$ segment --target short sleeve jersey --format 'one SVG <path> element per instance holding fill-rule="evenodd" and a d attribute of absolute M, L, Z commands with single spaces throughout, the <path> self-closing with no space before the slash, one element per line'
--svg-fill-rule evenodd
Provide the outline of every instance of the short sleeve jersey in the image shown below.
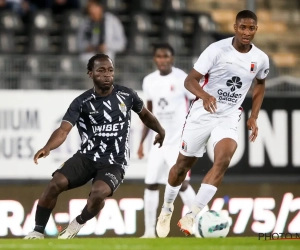
<path fill-rule="evenodd" d="M 215 114 L 218 116 L 226 116 L 232 114 L 241 106 L 252 83 L 254 78 L 261 79 L 266 78 L 269 72 L 269 59 L 267 55 L 253 44 L 251 50 L 246 53 L 240 53 L 232 46 L 233 37 L 221 40 L 212 44 L 204 50 L 194 65 L 194 69 L 205 76 L 200 83 L 205 91 L 217 99 L 217 111 Z M 192 107 L 193 111 L 198 108 L 202 111 L 203 107 L 203 103 L 202 100 L 197 100 Z"/>
<path fill-rule="evenodd" d="M 129 88 L 117 85 L 115 85 L 110 95 L 103 97 L 98 96 L 93 89 L 88 90 L 73 100 L 66 113 L 62 119 L 76 126 L 81 137 L 82 142 L 79 152 L 94 161 L 106 164 L 118 164 L 123 167 L 129 165 L 129 143 L 131 116 L 131 110 L 137 113 L 141 112 L 143 108 L 143 102 L 139 97 L 136 92 Z"/>
<path fill-rule="evenodd" d="M 158 70 L 146 76 L 143 81 L 143 91 L 145 95 L 145 99 L 148 101 L 152 101 L 152 111 L 159 121 L 166 132 L 165 140 L 164 141 L 164 145 L 173 144 L 179 142 L 182 131 L 182 127 L 184 123 L 187 112 L 188 111 L 189 99 L 193 99 L 196 97 L 184 88 L 184 81 L 187 75 L 185 72 L 180 69 L 173 67 L 171 73 L 167 75 L 162 76 Z"/>

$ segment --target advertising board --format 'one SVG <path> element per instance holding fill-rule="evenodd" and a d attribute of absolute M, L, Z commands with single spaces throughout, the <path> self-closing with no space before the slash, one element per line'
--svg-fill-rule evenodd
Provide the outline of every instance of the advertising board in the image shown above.
<path fill-rule="evenodd" d="M 260 233 L 300 233 L 300 206 L 299 185 L 293 184 L 222 184 L 215 196 L 206 209 L 222 211 L 228 215 L 231 226 L 229 236 L 256 236 Z M 123 236 L 138 237 L 144 234 L 144 204 L 143 200 L 144 184 L 134 184 L 126 180 L 118 189 L 113 197 L 107 200 L 104 209 L 94 218 L 90 220 L 80 232 L 80 236 L 91 237 L 110 237 Z M 45 188 L 45 184 L 36 184 L 34 185 L 12 185 L 0 186 L 0 237 L 22 237 L 34 228 L 34 217 L 37 200 Z M 53 237 L 82 211 L 85 205 L 91 186 L 88 184 L 80 188 L 62 193 L 51 216 L 46 229 L 46 237 Z M 170 237 L 183 236 L 176 225 L 182 214 L 188 212 L 178 195 L 175 204 L 175 208 L 172 219 Z M 163 189 L 160 191 L 160 208 L 163 198 Z M 198 189 L 200 185 L 193 185 L 194 190 Z"/>

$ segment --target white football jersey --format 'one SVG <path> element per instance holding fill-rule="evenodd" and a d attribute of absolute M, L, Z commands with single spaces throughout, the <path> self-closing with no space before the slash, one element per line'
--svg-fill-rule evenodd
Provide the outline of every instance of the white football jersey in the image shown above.
<path fill-rule="evenodd" d="M 206 76 L 199 82 L 205 91 L 216 98 L 217 102 L 217 111 L 213 115 L 218 117 L 223 116 L 228 116 L 236 111 L 240 108 L 252 83 L 254 78 L 263 79 L 268 75 L 269 69 L 269 58 L 265 53 L 253 45 L 250 51 L 246 53 L 240 53 L 232 46 L 233 37 L 231 37 L 214 43 L 207 47 L 200 56 L 194 65 L 194 69 L 204 76 Z M 203 101 L 200 99 L 196 99 L 192 107 L 191 112 L 200 111 L 198 112 L 203 113 Z"/>
<path fill-rule="evenodd" d="M 145 96 L 145 100 L 152 101 L 152 112 L 157 118 L 166 132 L 166 136 L 164 141 L 164 145 L 179 143 L 183 125 L 188 111 L 189 99 L 193 99 L 196 97 L 184 88 L 184 81 L 187 75 L 185 72 L 177 68 L 173 67 L 171 73 L 163 77 L 158 70 L 146 76 L 143 81 L 143 89 Z"/>

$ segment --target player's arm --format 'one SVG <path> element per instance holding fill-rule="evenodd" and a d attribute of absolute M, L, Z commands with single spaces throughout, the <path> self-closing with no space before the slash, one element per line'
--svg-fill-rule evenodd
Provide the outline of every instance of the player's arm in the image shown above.
<path fill-rule="evenodd" d="M 73 100 L 73 101 L 70 105 L 67 111 L 62 120 L 60 127 L 53 132 L 45 146 L 36 153 L 34 157 L 34 161 L 37 165 L 37 159 L 44 157 L 43 158 L 47 157 L 50 153 L 51 150 L 55 149 L 61 145 L 64 142 L 72 128 L 76 123 L 79 118 L 80 114 L 80 103 L 78 98 L 77 98 Z"/>
<path fill-rule="evenodd" d="M 210 95 L 205 91 L 203 89 L 200 85 L 199 82 L 203 76 L 203 75 L 194 69 L 192 69 L 186 78 L 184 82 L 184 84 L 185 88 L 197 97 L 203 100 L 203 105 L 205 110 L 211 113 L 212 113 L 216 112 L 217 106 L 215 97 L 214 97 Z"/>
<path fill-rule="evenodd" d="M 158 133 L 155 138 L 154 145 L 157 143 L 161 144 L 160 145 L 159 147 L 161 147 L 162 146 L 165 135 L 165 131 L 162 127 L 158 120 L 156 118 L 147 108 L 143 107 L 141 111 L 138 114 L 142 122 L 149 128 L 153 130 Z"/>
<path fill-rule="evenodd" d="M 142 136 L 140 143 L 140 144 L 144 144 L 143 143 L 147 136 L 149 131 L 149 126 L 148 128 L 145 124 L 143 127 Z M 147 108 L 151 113 L 152 111 L 152 101 L 147 101 Z"/>
<path fill-rule="evenodd" d="M 252 131 L 249 137 L 250 142 L 254 142 L 258 134 L 258 129 L 256 121 L 263 101 L 265 90 L 265 80 L 269 72 L 269 59 L 266 54 L 263 59 L 264 59 L 262 66 L 258 72 L 255 78 L 254 86 L 252 94 L 252 108 L 250 117 L 247 122 L 247 125 L 248 129 Z"/>
<path fill-rule="evenodd" d="M 205 110 L 211 113 L 216 112 L 217 106 L 215 97 L 211 96 L 205 91 L 203 89 L 199 82 L 206 74 L 208 74 L 217 62 L 218 55 L 220 51 L 218 47 L 212 44 L 203 51 L 194 65 L 193 69 L 190 72 L 186 78 L 184 84 L 185 88 L 193 94 L 198 98 L 203 100 L 203 106 Z"/>
<path fill-rule="evenodd" d="M 253 89 L 252 98 L 252 108 L 250 117 L 247 122 L 247 125 L 248 129 L 252 131 L 250 135 L 249 140 L 252 142 L 254 142 L 258 134 L 258 129 L 256 121 L 258 117 L 259 112 L 263 101 L 265 90 L 265 79 L 257 79 L 256 77 L 255 82 L 255 84 Z"/>
<path fill-rule="evenodd" d="M 137 154 L 138 154 L 138 158 L 141 159 L 144 157 L 143 148 L 143 143 L 147 136 L 149 132 L 149 127 L 148 127 L 144 125 L 143 127 L 141 140 L 140 143 Z M 149 101 L 148 99 L 147 104 L 147 108 L 151 113 L 152 111 L 152 101 Z"/>
<path fill-rule="evenodd" d="M 49 155 L 51 150 L 53 150 L 57 148 L 64 142 L 67 137 L 73 126 L 68 122 L 66 121 L 62 121 L 62 122 L 59 128 L 58 128 L 53 132 L 45 146 L 36 153 L 34 157 L 34 161 L 37 165 L 38 164 L 37 160 L 40 158 L 44 157 L 44 158 L 48 156 Z"/>
<path fill-rule="evenodd" d="M 153 130 L 158 133 L 155 138 L 154 144 L 159 143 L 161 148 L 165 135 L 165 131 L 160 124 L 156 118 L 144 105 L 142 100 L 137 94 L 135 91 L 132 91 L 132 95 L 133 103 L 132 110 L 138 114 L 142 122 L 149 128 Z"/>

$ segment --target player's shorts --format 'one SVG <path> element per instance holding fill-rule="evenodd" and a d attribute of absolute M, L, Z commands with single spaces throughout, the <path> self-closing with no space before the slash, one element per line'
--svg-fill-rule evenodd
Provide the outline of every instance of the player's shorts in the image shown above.
<path fill-rule="evenodd" d="M 177 144 L 173 145 L 164 145 L 160 148 L 156 145 L 152 146 L 148 156 L 147 169 L 145 179 L 145 183 L 148 184 L 167 184 L 168 177 L 169 173 L 169 171 L 175 164 L 176 163 L 179 152 L 179 146 L 180 145 Z M 190 170 L 187 175 L 185 180 L 190 180 Z"/>
<path fill-rule="evenodd" d="M 56 172 L 62 173 L 67 179 L 69 183 L 68 185 L 68 189 L 71 189 L 79 187 L 85 184 L 89 181 L 93 179 L 93 183 L 98 180 L 102 180 L 112 189 L 111 197 L 116 190 L 123 181 L 124 177 L 124 171 L 119 165 L 115 164 L 106 164 L 95 162 L 88 158 L 78 152 L 75 154 L 63 164 L 61 168 L 56 170 L 52 175 L 53 177 Z"/>
<path fill-rule="evenodd" d="M 183 155 L 193 157 L 202 157 L 206 150 L 206 146 L 209 139 L 210 139 L 214 147 L 221 140 L 225 138 L 230 138 L 234 140 L 238 143 L 238 124 L 242 113 L 242 109 L 240 109 L 228 117 L 216 117 L 205 111 L 203 114 L 195 114 L 196 112 L 191 115 L 188 115 L 183 130 L 181 139 L 180 152 Z"/>

